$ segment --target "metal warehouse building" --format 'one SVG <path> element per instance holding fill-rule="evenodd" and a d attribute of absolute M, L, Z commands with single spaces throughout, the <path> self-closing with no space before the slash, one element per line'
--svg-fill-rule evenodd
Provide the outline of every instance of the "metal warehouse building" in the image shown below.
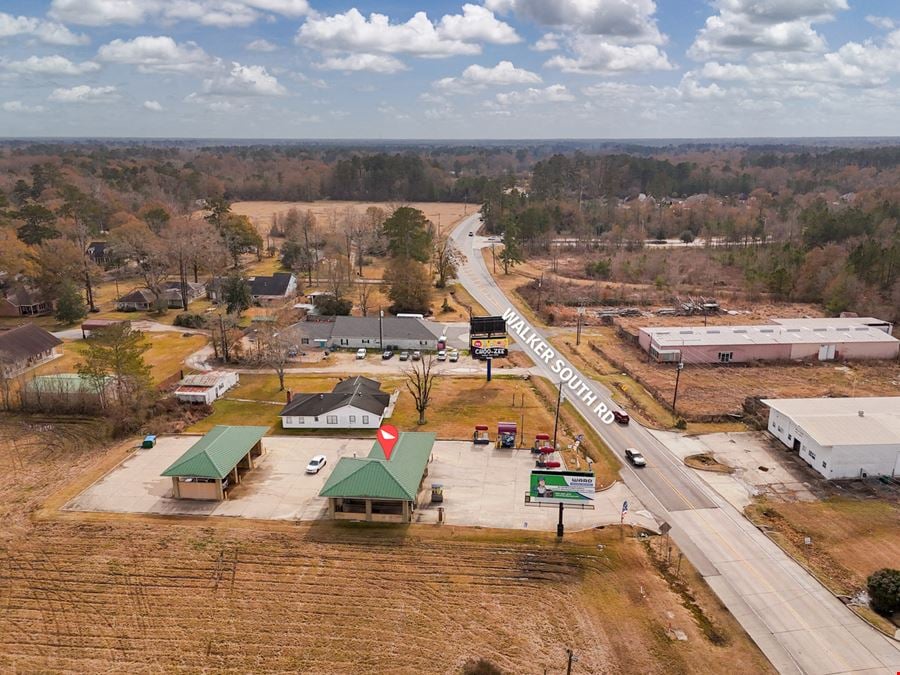
<path fill-rule="evenodd" d="M 422 490 L 436 435 L 430 432 L 403 432 L 387 461 L 378 441 L 374 445 L 367 458 L 341 458 L 319 494 L 329 500 L 329 517 L 336 519 L 347 519 L 386 522 L 411 522 L 413 512 L 418 504 L 418 495 Z"/>
<path fill-rule="evenodd" d="M 733 363 L 757 361 L 887 359 L 897 358 L 900 348 L 900 342 L 890 334 L 890 324 L 867 319 L 799 319 L 795 320 L 779 320 L 773 325 L 719 326 L 713 327 L 649 327 L 639 329 L 639 345 L 656 360 L 663 362 L 708 363 Z"/>
<path fill-rule="evenodd" d="M 770 407 L 768 430 L 788 447 L 798 452 L 800 457 L 824 477 L 831 479 L 844 479 L 883 475 L 900 476 L 900 397 L 769 399 L 761 401 Z"/>

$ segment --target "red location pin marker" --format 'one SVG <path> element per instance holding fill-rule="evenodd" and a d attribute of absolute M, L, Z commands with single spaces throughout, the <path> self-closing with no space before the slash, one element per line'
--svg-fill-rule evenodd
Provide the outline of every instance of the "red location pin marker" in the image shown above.
<path fill-rule="evenodd" d="M 399 433 L 395 426 L 387 424 L 380 426 L 377 432 L 377 440 L 384 453 L 385 459 L 389 461 L 392 452 L 399 438 Z"/>

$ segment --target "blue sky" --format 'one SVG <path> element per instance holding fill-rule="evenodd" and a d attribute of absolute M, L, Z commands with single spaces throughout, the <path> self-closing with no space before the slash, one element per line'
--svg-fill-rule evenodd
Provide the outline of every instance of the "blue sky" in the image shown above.
<path fill-rule="evenodd" d="M 0 4 L 0 136 L 104 136 L 308 138 L 602 138 L 900 135 L 900 4 L 895 0 L 478 0 L 463 2 L 269 0 L 3 0 Z"/>

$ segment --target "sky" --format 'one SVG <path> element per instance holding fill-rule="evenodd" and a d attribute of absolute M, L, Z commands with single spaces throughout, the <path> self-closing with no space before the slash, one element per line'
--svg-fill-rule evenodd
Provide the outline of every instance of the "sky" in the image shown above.
<path fill-rule="evenodd" d="M 379 0 L 352 2 L 325 0 L 0 0 L 0 137 L 314 138 L 417 139 L 669 138 L 863 136 L 900 136 L 900 0 L 474 0 L 468 2 Z"/>

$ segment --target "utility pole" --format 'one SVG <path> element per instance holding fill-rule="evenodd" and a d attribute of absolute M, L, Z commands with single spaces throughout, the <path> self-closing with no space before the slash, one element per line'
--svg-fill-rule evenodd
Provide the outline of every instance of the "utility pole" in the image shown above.
<path fill-rule="evenodd" d="M 576 342 L 576 346 L 580 346 L 581 333 L 583 320 L 584 308 L 583 304 L 580 304 L 578 308 L 577 315 L 577 323 Z"/>
<path fill-rule="evenodd" d="M 379 307 L 379 346 L 382 351 L 384 350 L 383 339 L 383 310 Z"/>
<path fill-rule="evenodd" d="M 676 407 L 678 388 L 680 378 L 680 374 L 684 367 L 683 361 L 679 361 L 676 367 L 676 378 L 674 391 L 672 409 L 673 407 L 673 416 L 677 417 Z"/>
<path fill-rule="evenodd" d="M 553 445 L 554 451 L 557 447 L 557 437 L 558 425 L 559 419 L 560 407 L 562 400 L 562 381 L 560 381 L 559 386 L 559 390 L 557 403 L 555 417 L 553 440 Z"/>
<path fill-rule="evenodd" d="M 573 661 L 577 661 L 577 659 L 574 655 L 574 651 L 570 648 L 566 648 L 568 662 L 567 663 L 567 668 L 566 675 L 571 675 Z"/>
<path fill-rule="evenodd" d="M 495 244 L 496 243 L 492 242 L 491 246 L 492 252 L 493 272 L 495 275 L 497 271 L 496 268 L 496 261 L 495 248 Z"/>

